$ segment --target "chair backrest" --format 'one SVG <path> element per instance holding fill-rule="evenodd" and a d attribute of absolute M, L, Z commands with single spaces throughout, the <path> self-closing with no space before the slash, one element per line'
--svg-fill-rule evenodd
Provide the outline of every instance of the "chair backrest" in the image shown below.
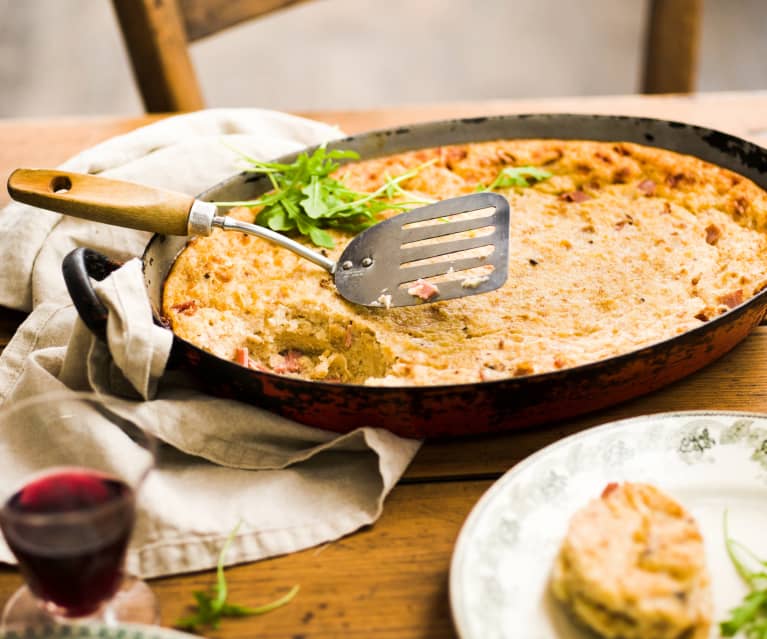
<path fill-rule="evenodd" d="M 190 43 L 226 28 L 306 0 L 149 0 L 112 0 L 131 61 L 134 74 L 146 110 L 151 113 L 198 110 L 204 107 L 204 100 L 188 48 Z M 645 93 L 685 93 L 694 90 L 697 67 L 699 35 L 703 0 L 650 0 L 646 32 L 641 91 Z"/>
<path fill-rule="evenodd" d="M 641 90 L 644 93 L 687 93 L 695 90 L 698 62 L 703 0 L 651 0 L 647 25 Z"/>
<path fill-rule="evenodd" d="M 133 71 L 146 111 L 155 113 L 198 110 L 204 107 L 204 100 L 188 49 L 190 43 L 247 20 L 259 17 L 306 0 L 162 0 L 112 0 L 131 62 Z"/>

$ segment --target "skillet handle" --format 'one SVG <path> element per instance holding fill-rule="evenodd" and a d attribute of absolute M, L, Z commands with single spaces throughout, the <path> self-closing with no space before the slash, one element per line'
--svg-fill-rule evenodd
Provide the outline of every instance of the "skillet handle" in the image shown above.
<path fill-rule="evenodd" d="M 62 271 L 67 289 L 77 311 L 84 324 L 100 339 L 106 342 L 106 330 L 108 311 L 96 294 L 91 282 L 91 278 L 100 281 L 104 279 L 112 272 L 121 266 L 121 264 L 96 251 L 86 248 L 78 248 L 66 255 L 62 263 Z"/>
<path fill-rule="evenodd" d="M 16 169 L 8 179 L 8 192 L 14 200 L 42 208 L 90 220 L 124 227 L 170 235 L 187 235 L 189 214 L 195 201 L 193 197 L 175 192 L 128 182 L 90 175 L 57 170 L 37 169 Z"/>
<path fill-rule="evenodd" d="M 98 252 L 88 248 L 79 248 L 72 251 L 64 257 L 62 264 L 63 275 L 68 292 L 79 315 L 86 327 L 98 338 L 107 343 L 106 331 L 108 311 L 96 294 L 91 282 L 91 278 L 100 281 L 123 265 Z M 182 360 L 175 341 L 166 365 L 166 370 L 176 368 Z"/>

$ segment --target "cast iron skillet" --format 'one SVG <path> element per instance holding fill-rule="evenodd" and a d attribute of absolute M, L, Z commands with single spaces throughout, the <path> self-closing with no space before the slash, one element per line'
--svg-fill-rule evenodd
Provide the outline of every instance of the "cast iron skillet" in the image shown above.
<path fill-rule="evenodd" d="M 297 379 L 249 369 L 215 356 L 175 336 L 172 357 L 197 374 L 211 394 L 253 402 L 302 423 L 344 433 L 362 425 L 384 427 L 400 435 L 420 438 L 477 434 L 531 426 L 588 412 L 655 390 L 689 374 L 729 351 L 761 321 L 767 307 L 767 291 L 763 291 L 730 311 L 690 331 L 639 350 L 581 366 L 540 374 L 468 384 L 410 387 L 374 387 Z M 537 114 L 452 120 L 372 132 L 339 140 L 328 147 L 357 150 L 363 159 L 426 147 L 507 138 L 547 138 L 637 142 L 692 155 L 737 172 L 767 189 L 767 150 L 743 140 L 718 131 L 676 122 L 624 116 Z M 103 255 L 80 248 L 66 257 L 63 268 L 68 288 L 82 319 L 97 335 L 105 335 L 106 312 L 91 288 L 90 277 L 101 279 L 118 266 Z M 145 282 L 159 323 L 163 283 L 187 238 L 154 235 L 143 256 Z M 267 182 L 240 173 L 202 193 L 200 199 L 227 201 L 252 199 L 269 188 Z M 292 162 L 296 154 L 278 160 Z"/>

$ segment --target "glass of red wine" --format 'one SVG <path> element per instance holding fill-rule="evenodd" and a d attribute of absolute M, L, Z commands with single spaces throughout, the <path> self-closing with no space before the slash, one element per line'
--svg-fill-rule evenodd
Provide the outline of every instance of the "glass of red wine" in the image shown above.
<path fill-rule="evenodd" d="M 125 622 L 150 624 L 159 622 L 159 610 L 156 599 L 146 583 L 125 574 L 125 559 L 136 516 L 136 494 L 154 464 L 158 443 L 131 418 L 137 405 L 110 398 L 109 408 L 99 396 L 89 393 L 50 393 L 7 404 L 0 410 L 0 486 L 2 501 L 0 525 L 5 542 L 15 557 L 26 584 L 10 598 L 2 613 L 2 631 L 90 620 L 111 623 Z"/>

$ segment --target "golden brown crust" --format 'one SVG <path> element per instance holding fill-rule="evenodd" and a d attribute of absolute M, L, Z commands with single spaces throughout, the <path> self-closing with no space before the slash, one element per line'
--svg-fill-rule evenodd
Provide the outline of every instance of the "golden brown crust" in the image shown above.
<path fill-rule="evenodd" d="M 576 618 L 604 637 L 628 639 L 679 639 L 703 639 L 707 637 L 712 618 L 712 597 L 702 537 L 695 521 L 678 503 L 652 485 L 638 483 L 625 483 L 621 485 L 609 484 L 602 497 L 592 501 L 573 516 L 552 571 L 551 588 L 556 598 L 565 603 Z"/>
<path fill-rule="evenodd" d="M 478 183 L 489 184 L 504 166 L 542 166 L 554 176 L 527 188 L 504 189 L 511 206 L 510 278 L 504 287 L 491 293 L 420 306 L 392 309 L 370 309 L 351 305 L 339 297 L 327 273 L 307 261 L 257 238 L 222 232 L 194 240 L 179 257 L 166 283 L 163 310 L 176 333 L 221 357 L 232 360 L 246 347 L 250 365 L 285 374 L 352 383 L 413 385 L 461 383 L 551 371 L 603 359 L 651 344 L 698 326 L 756 294 L 767 282 L 767 195 L 750 180 L 695 158 L 637 144 L 546 140 L 506 140 L 424 150 L 347 165 L 339 171 L 350 188 L 369 191 L 381 185 L 384 174 L 396 175 L 430 160 L 436 161 L 404 184 L 409 191 L 441 199 L 474 191 Z M 349 237 L 336 233 L 336 257 Z M 253 212 L 240 208 L 233 214 L 252 221 Z"/>

